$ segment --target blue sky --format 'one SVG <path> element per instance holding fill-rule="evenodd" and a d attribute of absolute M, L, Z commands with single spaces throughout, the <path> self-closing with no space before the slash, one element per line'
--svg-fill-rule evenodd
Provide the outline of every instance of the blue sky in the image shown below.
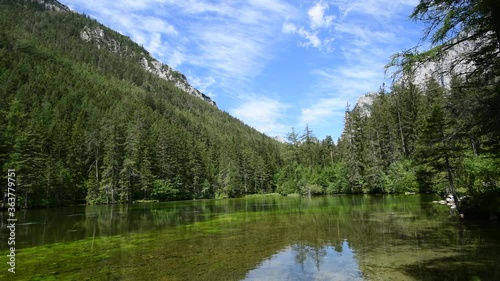
<path fill-rule="evenodd" d="M 88 15 L 109 27 L 131 38 L 143 46 L 158 60 L 185 74 L 191 84 L 215 100 L 218 107 L 269 136 L 285 136 L 293 128 L 299 133 L 308 125 L 320 140 L 329 134 L 336 140 L 342 133 L 344 113 L 347 103 L 354 105 L 360 95 L 378 90 L 382 83 L 389 81 L 384 73 L 384 66 L 389 60 L 390 55 L 419 44 L 423 29 L 421 25 L 407 19 L 418 0 L 322 0 L 318 1 L 250 0 L 246 1 L 226 0 L 59 0 L 75 11 Z"/>

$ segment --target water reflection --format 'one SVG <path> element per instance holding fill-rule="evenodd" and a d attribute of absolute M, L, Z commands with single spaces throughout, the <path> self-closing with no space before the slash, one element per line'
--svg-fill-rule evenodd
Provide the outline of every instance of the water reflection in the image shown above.
<path fill-rule="evenodd" d="M 363 276 L 361 272 L 353 250 L 349 246 L 347 240 L 344 240 L 341 245 L 336 247 L 332 245 L 321 247 L 312 246 L 305 244 L 295 244 L 287 247 L 263 262 L 256 268 L 250 271 L 244 280 L 248 281 L 267 280 L 273 281 L 286 280 L 363 280 Z"/>
<path fill-rule="evenodd" d="M 500 228 L 498 223 L 457 221 L 449 218 L 448 208 L 432 203 L 434 196 L 334 196 L 306 198 L 279 197 L 273 197 L 221 200 L 207 200 L 145 204 L 98 206 L 80 206 L 65 208 L 21 210 L 17 213 L 16 246 L 24 270 L 17 276 L 22 280 L 46 280 L 57 271 L 61 280 L 188 280 L 192 281 L 229 280 L 373 280 L 500 280 Z M 0 240 L 5 242 L 8 234 L 5 212 L 0 212 Z M 0 243 L 0 254 L 6 255 L 8 243 Z M 0 272 L 0 281 L 7 278 L 6 272 Z"/>
<path fill-rule="evenodd" d="M 59 208 L 39 209 L 21 209 L 17 211 L 16 235 L 18 246 L 25 248 L 61 242 L 69 242 L 92 237 L 101 237 L 145 232 L 153 230 L 162 230 L 180 225 L 186 225 L 213 219 L 222 214 L 234 213 L 243 210 L 252 212 L 259 211 L 263 208 L 260 204 L 247 204 L 242 200 L 224 201 L 200 200 L 198 201 L 184 201 L 160 203 L 143 203 L 129 205 L 125 204 L 90 206 L 75 206 Z M 0 241 L 4 241 L 8 238 L 9 232 L 7 228 L 7 213 L 4 209 L 0 214 Z M 7 243 L 0 243 L 0 250 L 9 249 Z"/>

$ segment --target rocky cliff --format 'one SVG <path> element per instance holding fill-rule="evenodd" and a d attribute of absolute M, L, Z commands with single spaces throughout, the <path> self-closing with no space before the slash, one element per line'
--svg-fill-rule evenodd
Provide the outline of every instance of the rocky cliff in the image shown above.
<path fill-rule="evenodd" d="M 86 42 L 92 42 L 100 49 L 105 49 L 118 55 L 132 58 L 136 60 L 139 65 L 147 71 L 154 74 L 163 79 L 172 82 L 178 88 L 187 93 L 195 96 L 216 107 L 216 103 L 211 98 L 189 84 L 185 75 L 173 69 L 169 66 L 160 62 L 149 54 L 146 50 L 141 47 L 134 50 L 126 46 L 130 46 L 129 42 L 124 42 L 124 38 L 131 41 L 130 38 L 123 36 L 117 36 L 118 34 L 99 24 L 95 26 L 84 26 L 80 32 L 80 38 Z M 67 6 L 55 0 L 34 0 L 37 2 L 44 5 L 47 10 L 62 12 L 72 12 Z"/>
<path fill-rule="evenodd" d="M 93 27 L 85 26 L 80 33 L 80 37 L 83 41 L 95 43 L 99 49 L 103 48 L 118 55 L 123 56 L 139 57 L 138 63 L 147 71 L 156 75 L 165 80 L 173 82 L 176 87 L 187 93 L 195 96 L 205 101 L 214 106 L 217 104 L 209 97 L 190 85 L 185 75 L 179 72 L 174 70 L 169 66 L 160 62 L 149 55 L 147 51 L 143 50 L 138 54 L 133 50 L 131 50 L 122 44 L 121 41 L 114 38 L 112 34 L 99 26 Z"/>

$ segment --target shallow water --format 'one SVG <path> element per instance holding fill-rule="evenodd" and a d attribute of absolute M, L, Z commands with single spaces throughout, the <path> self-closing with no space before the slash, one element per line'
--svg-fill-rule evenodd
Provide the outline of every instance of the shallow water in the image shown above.
<path fill-rule="evenodd" d="M 500 280 L 500 223 L 487 221 L 480 222 L 458 221 L 445 206 L 430 203 L 438 197 L 423 195 L 409 196 L 337 196 L 302 198 L 271 196 L 244 199 L 208 200 L 126 205 L 94 206 L 78 206 L 65 208 L 22 210 L 17 211 L 16 240 L 16 274 L 7 273 L 8 233 L 6 227 L 6 213 L 2 213 L 1 222 L 0 252 L 5 258 L 0 275 L 0 280 Z"/>

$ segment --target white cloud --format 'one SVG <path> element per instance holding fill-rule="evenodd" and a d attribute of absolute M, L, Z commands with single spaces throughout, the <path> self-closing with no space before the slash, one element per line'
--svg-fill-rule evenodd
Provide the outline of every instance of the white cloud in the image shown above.
<path fill-rule="evenodd" d="M 327 2 L 323 0 L 319 0 L 312 5 L 307 11 L 308 21 L 300 23 L 287 21 L 283 24 L 282 32 L 286 34 L 295 34 L 300 36 L 303 40 L 298 44 L 305 47 L 313 46 L 321 50 L 331 51 L 333 38 L 337 41 L 341 40 L 349 42 L 359 47 L 369 47 L 374 43 L 395 43 L 398 39 L 397 33 L 406 32 L 402 26 L 393 24 L 395 19 L 404 20 L 409 14 L 401 12 L 417 5 L 418 0 L 335 0 Z M 338 11 L 335 15 L 330 10 Z"/>
<path fill-rule="evenodd" d="M 335 92 L 335 97 L 344 99 L 344 104 L 348 101 L 356 100 L 359 95 L 362 95 L 372 91 L 376 91 L 384 81 L 383 66 L 376 67 L 376 65 L 364 64 L 366 65 L 357 65 L 345 66 L 341 69 L 329 68 L 313 71 L 317 76 L 317 83 L 320 85 L 317 90 L 324 95 L 330 96 Z"/>
<path fill-rule="evenodd" d="M 333 16 L 327 16 L 325 15 L 325 11 L 329 8 L 328 4 L 323 2 L 324 1 L 318 1 L 314 6 L 309 9 L 308 13 L 311 22 L 310 25 L 312 29 L 325 28 L 329 27 L 332 23 L 334 18 Z"/>
<path fill-rule="evenodd" d="M 288 34 L 292 34 L 296 33 L 299 28 L 294 24 L 293 23 L 285 22 L 282 27 L 282 32 Z"/>
<path fill-rule="evenodd" d="M 320 50 L 331 51 L 330 43 L 333 41 L 333 38 L 328 36 L 328 34 L 324 34 L 324 30 L 328 29 L 332 24 L 335 16 L 325 14 L 329 7 L 328 4 L 321 1 L 319 1 L 310 8 L 307 13 L 309 17 L 309 26 L 295 24 L 288 21 L 285 21 L 282 26 L 282 32 L 286 34 L 295 34 L 300 36 L 303 40 L 298 44 L 303 47 L 307 47 L 311 46 Z"/>
<path fill-rule="evenodd" d="M 285 125 L 286 111 L 290 106 L 281 102 L 280 101 L 263 96 L 254 96 L 246 98 L 246 101 L 230 111 L 230 114 L 242 120 L 246 123 L 259 131 L 272 136 L 277 135 L 285 135 L 289 129 L 288 125 Z"/>
<path fill-rule="evenodd" d="M 329 38 L 320 39 L 317 31 L 308 31 L 304 26 L 299 27 L 292 23 L 285 22 L 282 27 L 282 32 L 286 34 L 296 34 L 302 37 L 303 41 L 298 44 L 303 47 L 307 47 L 311 46 L 315 48 L 329 50 L 329 43 L 333 40 Z"/>
<path fill-rule="evenodd" d="M 315 103 L 308 107 L 302 108 L 301 111 L 300 124 L 309 124 L 313 127 L 322 123 L 326 120 L 335 117 L 343 117 L 346 104 L 346 100 L 339 98 L 334 97 L 330 98 L 324 98 L 320 99 Z"/>
<path fill-rule="evenodd" d="M 138 28 L 144 31 L 161 33 L 169 35 L 177 35 L 178 33 L 174 26 L 171 25 L 166 22 L 165 19 L 160 18 L 152 16 L 141 16 L 137 18 L 136 22 L 140 24 Z"/>
<path fill-rule="evenodd" d="M 298 44 L 304 47 L 312 46 L 318 48 L 322 46 L 323 44 L 321 40 L 318 37 L 317 33 L 306 30 L 303 26 L 299 27 L 292 23 L 286 22 L 284 22 L 282 28 L 282 32 L 286 34 L 297 34 L 301 36 L 301 37 L 306 40 Z"/>
<path fill-rule="evenodd" d="M 352 24 L 354 19 L 358 18 L 366 22 L 371 22 L 371 26 L 382 29 L 393 29 L 397 28 L 394 26 L 395 20 L 407 20 L 410 12 L 420 1 L 418 0 L 333 0 L 330 4 L 337 7 L 340 12 L 340 18 L 345 19 L 351 19 L 348 21 Z M 359 26 L 359 22 L 355 24 Z"/>
<path fill-rule="evenodd" d="M 181 69 L 194 67 L 205 70 L 203 76 L 197 77 L 201 80 L 211 77 L 216 77 L 217 87 L 224 89 L 224 92 L 235 94 L 236 90 L 245 87 L 252 79 L 258 75 L 267 62 L 274 57 L 273 45 L 280 40 L 276 34 L 285 18 L 296 13 L 296 9 L 282 1 L 275 0 L 271 1 L 254 0 L 247 2 L 221 1 L 216 3 L 201 1 L 167 1 L 169 5 L 175 8 L 176 14 L 180 14 L 185 20 L 177 25 L 182 25 L 183 31 L 187 40 L 181 44 L 186 50 L 184 56 L 186 65 L 180 65 Z M 202 85 L 194 83 L 198 87 Z"/>
<path fill-rule="evenodd" d="M 343 23 L 335 26 L 336 31 L 339 33 L 339 37 L 342 36 L 344 40 L 351 40 L 347 41 L 354 45 L 359 46 L 365 47 L 369 47 L 375 43 L 382 43 L 386 44 L 393 43 L 397 41 L 397 37 L 395 33 L 391 31 L 385 30 L 375 30 L 368 26 L 362 26 L 350 23 Z"/>
<path fill-rule="evenodd" d="M 183 53 L 180 49 L 179 47 L 171 52 L 167 58 L 168 63 L 169 61 L 169 66 L 175 69 L 178 65 L 182 64 L 185 60 L 185 57 Z"/>
<path fill-rule="evenodd" d="M 221 78 L 221 83 L 226 83 L 226 87 L 231 83 L 245 81 L 252 75 L 252 71 L 258 72 L 269 54 L 265 52 L 266 46 L 265 38 L 249 31 L 245 32 L 241 30 L 239 26 L 212 26 L 206 28 L 202 31 L 197 32 L 197 39 L 204 43 L 198 45 L 198 53 L 191 58 L 190 62 L 195 65 L 208 69 L 213 73 L 216 72 Z"/>
<path fill-rule="evenodd" d="M 318 48 L 320 48 L 323 44 L 321 40 L 319 38 L 317 33 L 313 33 L 308 31 L 303 28 L 301 28 L 300 30 L 299 28 L 298 34 L 307 39 L 307 42 L 302 44 L 302 46 L 312 46 Z"/>

